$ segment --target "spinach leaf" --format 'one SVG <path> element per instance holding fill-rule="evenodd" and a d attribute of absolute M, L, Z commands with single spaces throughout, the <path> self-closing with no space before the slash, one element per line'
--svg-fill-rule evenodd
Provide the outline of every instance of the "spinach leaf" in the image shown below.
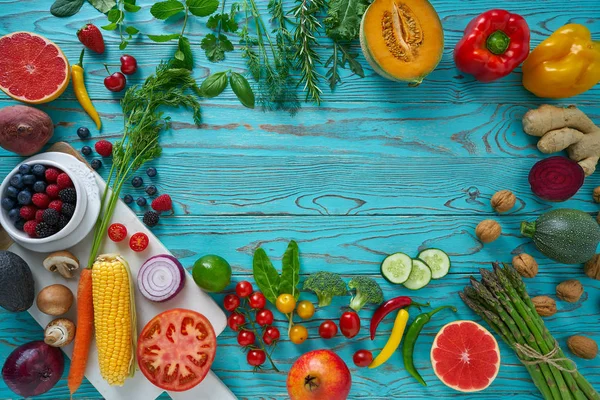
<path fill-rule="evenodd" d="M 180 12 L 184 11 L 184 7 L 182 3 L 176 0 L 168 0 L 153 4 L 150 11 L 153 16 L 158 19 L 164 20 L 179 13 Z"/>
<path fill-rule="evenodd" d="M 282 258 L 282 270 L 281 279 L 279 287 L 279 294 L 292 294 L 296 300 L 299 298 L 300 292 L 298 288 L 299 280 L 300 263 L 298 246 L 296 242 L 291 240 Z"/>
<path fill-rule="evenodd" d="M 112 8 L 116 6 L 116 0 L 88 0 L 90 4 L 102 13 L 106 13 L 110 11 Z"/>
<path fill-rule="evenodd" d="M 83 4 L 85 0 L 56 0 L 52 5 L 50 9 L 51 14 L 57 17 L 66 17 L 74 15 L 79 11 Z"/>
<path fill-rule="evenodd" d="M 266 253 L 262 248 L 258 248 L 254 253 L 253 262 L 253 275 L 259 289 L 265 296 L 267 300 L 273 304 L 275 304 L 279 294 L 280 278 L 279 274 L 273 266 Z"/>
<path fill-rule="evenodd" d="M 361 19 L 369 4 L 368 0 L 330 0 L 327 16 L 324 21 L 327 35 L 331 38 L 338 41 L 351 41 L 359 36 Z"/>

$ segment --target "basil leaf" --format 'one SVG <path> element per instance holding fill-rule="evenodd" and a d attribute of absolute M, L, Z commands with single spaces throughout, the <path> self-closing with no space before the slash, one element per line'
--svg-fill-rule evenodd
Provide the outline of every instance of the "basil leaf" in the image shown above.
<path fill-rule="evenodd" d="M 193 70 L 193 56 L 189 40 L 183 36 L 179 38 L 178 44 L 178 48 L 177 52 L 179 52 L 184 55 L 183 59 L 178 59 L 176 52 L 175 58 L 171 60 L 170 65 L 171 68 L 184 68 L 189 70 Z"/>
<path fill-rule="evenodd" d="M 216 11 L 219 5 L 219 0 L 186 0 L 186 3 L 190 11 L 193 15 L 201 17 L 205 17 L 210 15 Z"/>
<path fill-rule="evenodd" d="M 101 28 L 108 31 L 112 31 L 116 29 L 118 25 L 115 23 L 110 23 L 110 24 L 103 26 L 101 26 Z"/>
<path fill-rule="evenodd" d="M 125 30 L 129 35 L 133 35 L 139 33 L 139 30 L 136 28 L 132 26 L 127 26 Z"/>
<path fill-rule="evenodd" d="M 176 0 L 166 0 L 168 1 L 157 2 L 152 6 L 150 11 L 153 16 L 158 19 L 164 20 L 179 13 L 180 12 L 184 11 L 184 7 L 182 3 Z"/>
<path fill-rule="evenodd" d="M 241 103 L 245 107 L 253 109 L 255 106 L 255 96 L 251 87 L 248 81 L 245 77 L 240 74 L 235 72 L 231 72 L 230 79 L 230 84 L 232 89 Z M 296 242 L 291 241 L 290 244 L 295 243 Z M 289 245 L 288 248 L 289 251 Z"/>
<path fill-rule="evenodd" d="M 279 294 L 280 276 L 272 264 L 264 250 L 262 248 L 258 248 L 254 253 L 253 262 L 253 271 L 254 279 L 260 291 L 264 294 L 266 299 L 273 304 L 275 304 Z"/>
<path fill-rule="evenodd" d="M 227 74 L 224 70 L 223 72 L 218 72 L 211 75 L 204 80 L 200 87 L 201 92 L 204 97 L 212 98 L 217 96 L 223 92 L 227 85 Z"/>
<path fill-rule="evenodd" d="M 291 240 L 282 258 L 282 271 L 279 289 L 279 294 L 292 294 L 296 300 L 299 298 L 300 292 L 298 288 L 299 282 L 300 263 L 298 246 L 296 242 Z"/>
<path fill-rule="evenodd" d="M 99 11 L 104 14 L 108 12 L 114 7 L 116 6 L 116 0 L 88 0 L 90 4 L 94 7 Z"/>
<path fill-rule="evenodd" d="M 134 13 L 140 10 L 141 8 L 141 7 L 134 4 L 132 4 L 125 2 L 123 5 L 125 10 L 128 12 L 130 12 Z"/>
<path fill-rule="evenodd" d="M 66 17 L 74 15 L 80 10 L 85 0 L 56 0 L 52 5 L 50 9 L 51 14 L 57 17 Z"/>
<path fill-rule="evenodd" d="M 168 34 L 166 35 L 147 35 L 150 40 L 161 43 L 162 42 L 167 42 L 176 39 L 180 37 L 180 34 Z"/>

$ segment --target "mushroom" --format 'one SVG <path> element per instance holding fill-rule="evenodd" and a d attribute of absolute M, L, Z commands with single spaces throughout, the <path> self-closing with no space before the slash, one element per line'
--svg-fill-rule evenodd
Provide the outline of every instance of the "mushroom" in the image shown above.
<path fill-rule="evenodd" d="M 44 342 L 49 345 L 55 347 L 62 347 L 67 345 L 73 341 L 75 334 L 75 324 L 70 320 L 66 318 L 59 318 L 53 320 L 46 326 L 44 334 Z"/>
<path fill-rule="evenodd" d="M 67 251 L 59 251 L 53 253 L 46 257 L 43 263 L 44 267 L 48 270 L 52 272 L 59 272 L 63 277 L 68 278 L 73 277 L 73 272 L 79 268 L 79 260 L 71 253 Z"/>

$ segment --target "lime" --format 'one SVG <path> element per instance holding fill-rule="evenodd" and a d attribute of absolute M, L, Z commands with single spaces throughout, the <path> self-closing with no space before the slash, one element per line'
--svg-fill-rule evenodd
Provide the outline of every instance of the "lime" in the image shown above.
<path fill-rule="evenodd" d="M 206 255 L 195 261 L 192 273 L 194 280 L 199 287 L 208 292 L 221 292 L 229 285 L 232 273 L 231 267 L 225 259 L 216 255 Z"/>

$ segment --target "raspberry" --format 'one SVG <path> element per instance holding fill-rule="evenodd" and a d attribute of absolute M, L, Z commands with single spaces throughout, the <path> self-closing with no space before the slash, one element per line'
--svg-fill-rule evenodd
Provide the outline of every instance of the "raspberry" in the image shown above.
<path fill-rule="evenodd" d="M 59 193 L 60 189 L 57 184 L 51 184 L 47 186 L 46 190 L 46 194 L 52 199 L 56 199 L 59 197 Z"/>
<path fill-rule="evenodd" d="M 57 179 L 61 172 L 58 169 L 54 168 L 47 168 L 45 172 L 45 177 L 47 182 L 52 182 L 52 183 L 56 182 Z"/>
<path fill-rule="evenodd" d="M 151 206 L 155 211 L 161 212 L 168 211 L 172 209 L 172 201 L 169 195 L 168 194 L 164 194 L 157 197 L 157 198 L 152 201 Z"/>
<path fill-rule="evenodd" d="M 98 154 L 99 154 L 103 157 L 109 157 L 112 153 L 112 143 L 109 142 L 105 140 L 99 140 L 95 145 L 95 149 Z"/>
<path fill-rule="evenodd" d="M 49 203 L 50 203 L 50 199 L 48 195 L 43 193 L 35 193 L 32 198 L 32 200 L 33 204 L 42 209 L 43 209 L 47 208 Z"/>
<path fill-rule="evenodd" d="M 143 221 L 147 226 L 152 227 L 156 226 L 158 224 L 159 220 L 159 214 L 155 211 L 148 211 L 144 214 L 143 219 Z"/>
<path fill-rule="evenodd" d="M 38 222 L 34 220 L 30 220 L 25 223 L 23 229 L 29 236 L 33 238 L 37 237 L 36 230 L 36 228 L 38 224 Z"/>
<path fill-rule="evenodd" d="M 71 178 L 67 174 L 63 172 L 64 173 L 59 174 L 57 178 L 57 184 L 59 188 L 59 189 L 63 189 L 72 187 L 73 185 Z"/>
<path fill-rule="evenodd" d="M 37 210 L 35 214 L 35 220 L 38 222 L 42 222 L 43 220 L 43 214 L 44 210 Z"/>
<path fill-rule="evenodd" d="M 55 211 L 61 212 L 63 205 L 62 201 L 58 200 L 52 200 L 48 206 L 48 208 L 51 208 L 57 210 Z"/>
<path fill-rule="evenodd" d="M 27 205 L 20 208 L 20 217 L 27 221 L 36 219 L 35 218 L 35 217 L 37 210 L 38 209 L 33 206 Z"/>

